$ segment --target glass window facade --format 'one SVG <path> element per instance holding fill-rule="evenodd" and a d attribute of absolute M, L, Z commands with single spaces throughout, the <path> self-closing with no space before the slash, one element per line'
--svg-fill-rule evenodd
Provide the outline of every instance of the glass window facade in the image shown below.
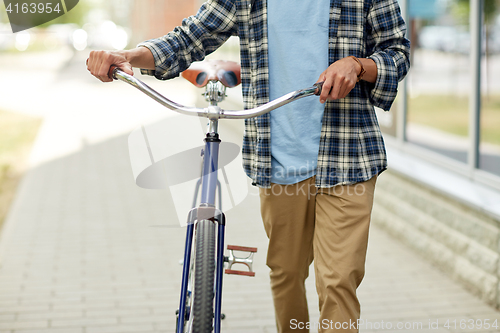
<path fill-rule="evenodd" d="M 390 116 L 385 116 L 378 112 L 381 127 L 386 135 L 396 137 L 407 150 L 443 166 L 458 170 L 465 175 L 494 187 L 500 188 L 500 1 L 494 0 L 399 0 L 404 15 L 408 26 L 408 35 L 412 43 L 411 63 L 412 67 L 408 76 L 400 88 L 400 93 Z"/>
<path fill-rule="evenodd" d="M 482 38 L 481 75 L 481 93 L 480 126 L 479 168 L 483 170 L 494 174 L 500 176 L 500 15 L 500 4 L 496 1 L 490 1 L 486 0 L 484 4 L 484 20 Z"/>
<path fill-rule="evenodd" d="M 406 133 L 408 141 L 434 151 L 451 158 L 466 163 L 468 150 L 468 111 L 470 83 L 470 45 L 469 16 L 461 7 L 464 1 L 456 0 L 444 2 L 436 0 L 430 1 L 410 0 L 410 27 L 412 43 L 412 68 L 408 78 L 408 101 L 407 126 Z"/>

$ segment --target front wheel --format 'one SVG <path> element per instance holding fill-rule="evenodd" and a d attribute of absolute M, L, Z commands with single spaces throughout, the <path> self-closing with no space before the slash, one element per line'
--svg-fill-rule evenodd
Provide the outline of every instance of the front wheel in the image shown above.
<path fill-rule="evenodd" d="M 214 306 L 213 302 L 214 298 L 215 262 L 215 224 L 209 220 L 202 220 L 197 223 L 196 231 L 195 252 L 195 265 L 194 269 L 195 273 L 194 282 L 194 299 L 192 311 L 193 321 L 192 332 L 197 333 L 208 333 L 213 331 Z"/>

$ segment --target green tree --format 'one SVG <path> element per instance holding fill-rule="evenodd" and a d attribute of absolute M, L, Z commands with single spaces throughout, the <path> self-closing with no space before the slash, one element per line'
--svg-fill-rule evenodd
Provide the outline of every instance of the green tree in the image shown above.
<path fill-rule="evenodd" d="M 65 14 L 53 20 L 40 26 L 43 27 L 47 27 L 53 24 L 64 24 L 73 23 L 81 26 L 85 23 L 85 19 L 87 14 L 93 7 L 86 1 L 79 1 L 77 5 L 73 9 L 69 11 Z"/>
<path fill-rule="evenodd" d="M 485 74 L 486 78 L 486 96 L 489 101 L 489 83 L 490 77 L 488 68 L 490 67 L 489 60 L 489 56 L 490 50 L 489 43 L 491 32 L 491 28 L 498 13 L 497 12 L 499 9 L 499 0 L 484 0 L 483 14 L 485 39 L 483 40 L 485 52 L 485 65 L 487 69 Z M 465 24 L 469 25 L 470 1 L 478 1 L 476 0 L 456 0 L 454 8 L 454 13 L 462 22 L 465 18 Z"/>
<path fill-rule="evenodd" d="M 470 0 L 457 0 L 452 3 L 452 11 L 457 19 L 464 23 L 468 24 L 469 19 L 470 7 Z M 498 0 L 484 0 L 484 20 L 486 25 L 491 24 L 497 13 L 498 7 Z M 471 0 L 476 1 L 478 0 Z"/>

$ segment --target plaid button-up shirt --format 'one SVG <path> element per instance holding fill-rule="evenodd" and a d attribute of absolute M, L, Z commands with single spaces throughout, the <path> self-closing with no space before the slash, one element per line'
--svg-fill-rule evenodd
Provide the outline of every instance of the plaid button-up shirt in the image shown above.
<path fill-rule="evenodd" d="M 325 103 L 317 165 L 316 186 L 323 187 L 352 184 L 368 180 L 386 169 L 387 161 L 384 143 L 374 110 L 374 105 L 389 111 L 397 93 L 398 82 L 403 79 L 409 69 L 409 42 L 405 37 L 406 27 L 401 15 L 397 0 L 331 0 L 329 30 L 329 63 L 351 55 L 361 58 L 369 58 L 375 61 L 378 70 L 377 81 L 373 84 L 363 81 L 359 82 L 346 98 Z M 183 20 L 182 25 L 165 36 L 138 44 L 150 49 L 155 59 L 155 71 L 142 70 L 143 74 L 153 75 L 159 79 L 169 79 L 177 76 L 193 62 L 203 60 L 206 55 L 214 51 L 231 36 L 240 36 L 242 89 L 245 108 L 252 108 L 269 101 L 268 45 L 267 22 L 267 0 L 210 0 L 204 3 L 196 15 Z M 270 114 L 245 120 L 245 130 L 242 150 L 244 169 L 255 185 L 262 187 L 270 187 L 271 171 Z"/>

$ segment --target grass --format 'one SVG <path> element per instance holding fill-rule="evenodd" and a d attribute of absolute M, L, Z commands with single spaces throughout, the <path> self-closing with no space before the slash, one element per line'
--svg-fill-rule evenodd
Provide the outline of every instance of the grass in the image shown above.
<path fill-rule="evenodd" d="M 26 168 L 29 153 L 41 123 L 41 119 L 21 114 L 8 112 L 4 111 L 0 111 L 0 226 L 2 225 L 6 216 L 18 185 Z"/>
<path fill-rule="evenodd" d="M 409 99 L 409 104 L 408 121 L 428 126 L 442 130 L 446 132 L 462 136 L 468 136 L 469 112 L 469 100 L 467 96 L 439 95 L 422 95 Z M 491 95 L 493 96 L 483 97 L 482 103 L 481 124 L 481 141 L 493 144 L 500 145 L 500 95 Z"/>

